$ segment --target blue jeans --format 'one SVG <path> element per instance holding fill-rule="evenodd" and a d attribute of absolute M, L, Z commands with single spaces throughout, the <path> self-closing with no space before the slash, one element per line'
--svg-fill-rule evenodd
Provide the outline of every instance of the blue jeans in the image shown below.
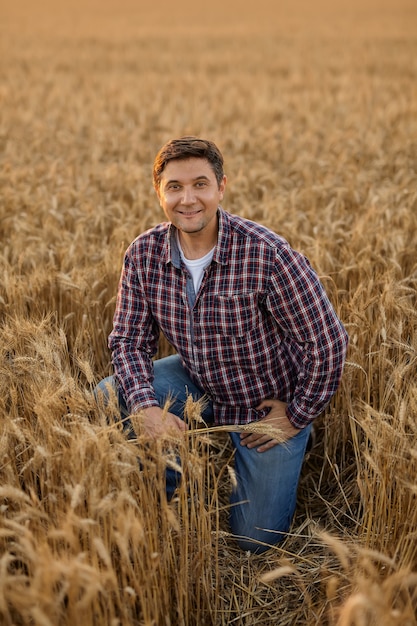
<path fill-rule="evenodd" d="M 230 525 L 232 532 L 242 549 L 260 553 L 282 540 L 290 528 L 296 505 L 298 483 L 311 427 L 309 426 L 288 441 L 262 453 L 257 452 L 256 448 L 249 449 L 240 445 L 239 433 L 231 432 L 230 436 L 235 453 L 235 469 L 237 484 L 232 493 L 231 498 Z M 171 412 L 182 418 L 184 405 L 187 396 L 191 394 L 195 401 L 203 396 L 204 392 L 195 385 L 183 368 L 177 354 L 154 361 L 154 388 L 161 407 L 168 397 L 172 398 Z M 128 418 L 128 413 L 123 395 L 118 390 L 118 398 L 120 411 L 128 437 L 135 437 L 133 429 Z M 167 468 L 167 497 L 171 498 L 179 482 L 179 474 L 172 469 Z M 114 377 L 108 377 L 98 385 L 96 392 L 102 393 L 104 397 L 108 396 L 108 385 L 115 387 Z M 202 416 L 206 423 L 213 422 L 213 406 L 209 403 L 204 410 Z"/>

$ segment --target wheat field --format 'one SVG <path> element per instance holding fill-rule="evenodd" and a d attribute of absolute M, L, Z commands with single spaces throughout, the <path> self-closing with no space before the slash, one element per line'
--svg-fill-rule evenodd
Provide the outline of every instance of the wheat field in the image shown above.
<path fill-rule="evenodd" d="M 0 7 L 0 624 L 6 626 L 216 626 L 231 625 L 409 626 L 417 624 L 417 8 L 412 0 L 271 1 L 212 3 L 69 0 L 65 2 L 9 0 Z M 92 395 L 95 384 L 111 371 L 108 341 L 124 249 L 137 234 L 163 220 L 150 180 L 155 151 L 169 138 L 191 133 L 214 140 L 223 151 L 229 183 L 223 207 L 271 227 L 305 254 L 317 270 L 351 338 L 343 381 L 329 408 L 317 420 L 317 444 L 304 463 L 294 524 L 284 542 L 261 555 L 240 552 L 228 531 L 228 496 L 233 480 L 233 461 L 226 433 L 202 429 L 198 403 L 186 407 L 194 426 L 174 452 L 181 456 L 184 481 L 172 503 L 164 502 L 162 449 L 158 443 L 150 447 L 142 469 L 137 460 L 143 441 L 128 442 L 111 418 L 113 407 L 98 406 Z M 162 340 L 158 355 L 170 354 L 171 347 Z"/>

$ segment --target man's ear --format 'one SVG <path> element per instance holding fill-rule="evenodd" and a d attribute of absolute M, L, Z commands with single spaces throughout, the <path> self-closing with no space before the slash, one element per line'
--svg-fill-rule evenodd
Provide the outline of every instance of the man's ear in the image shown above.
<path fill-rule="evenodd" d="M 223 175 L 223 178 L 219 186 L 220 201 L 221 200 L 223 200 L 224 195 L 226 186 L 227 184 L 227 179 L 226 175 Z"/>
<path fill-rule="evenodd" d="M 154 187 L 155 192 L 157 196 L 159 204 L 161 205 L 161 198 L 160 187 L 158 186 L 159 187 Z"/>

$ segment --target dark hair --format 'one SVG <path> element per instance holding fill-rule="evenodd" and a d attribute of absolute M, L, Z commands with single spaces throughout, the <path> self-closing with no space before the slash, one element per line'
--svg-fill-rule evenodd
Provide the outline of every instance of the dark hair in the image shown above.
<path fill-rule="evenodd" d="M 178 160 L 192 158 L 201 158 L 207 159 L 215 175 L 218 185 L 220 185 L 224 176 L 223 165 L 223 157 L 220 151 L 213 142 L 192 136 L 185 136 L 181 138 L 170 140 L 159 151 L 155 158 L 153 169 L 153 184 L 155 189 L 158 189 L 163 171 L 170 160 Z"/>

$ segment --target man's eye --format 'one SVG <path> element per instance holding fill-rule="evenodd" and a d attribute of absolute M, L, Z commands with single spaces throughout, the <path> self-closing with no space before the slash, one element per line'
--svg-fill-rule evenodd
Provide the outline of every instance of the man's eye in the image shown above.
<path fill-rule="evenodd" d="M 203 187 L 204 187 L 208 184 L 204 181 L 200 181 L 196 183 L 196 186 L 200 188 Z"/>

